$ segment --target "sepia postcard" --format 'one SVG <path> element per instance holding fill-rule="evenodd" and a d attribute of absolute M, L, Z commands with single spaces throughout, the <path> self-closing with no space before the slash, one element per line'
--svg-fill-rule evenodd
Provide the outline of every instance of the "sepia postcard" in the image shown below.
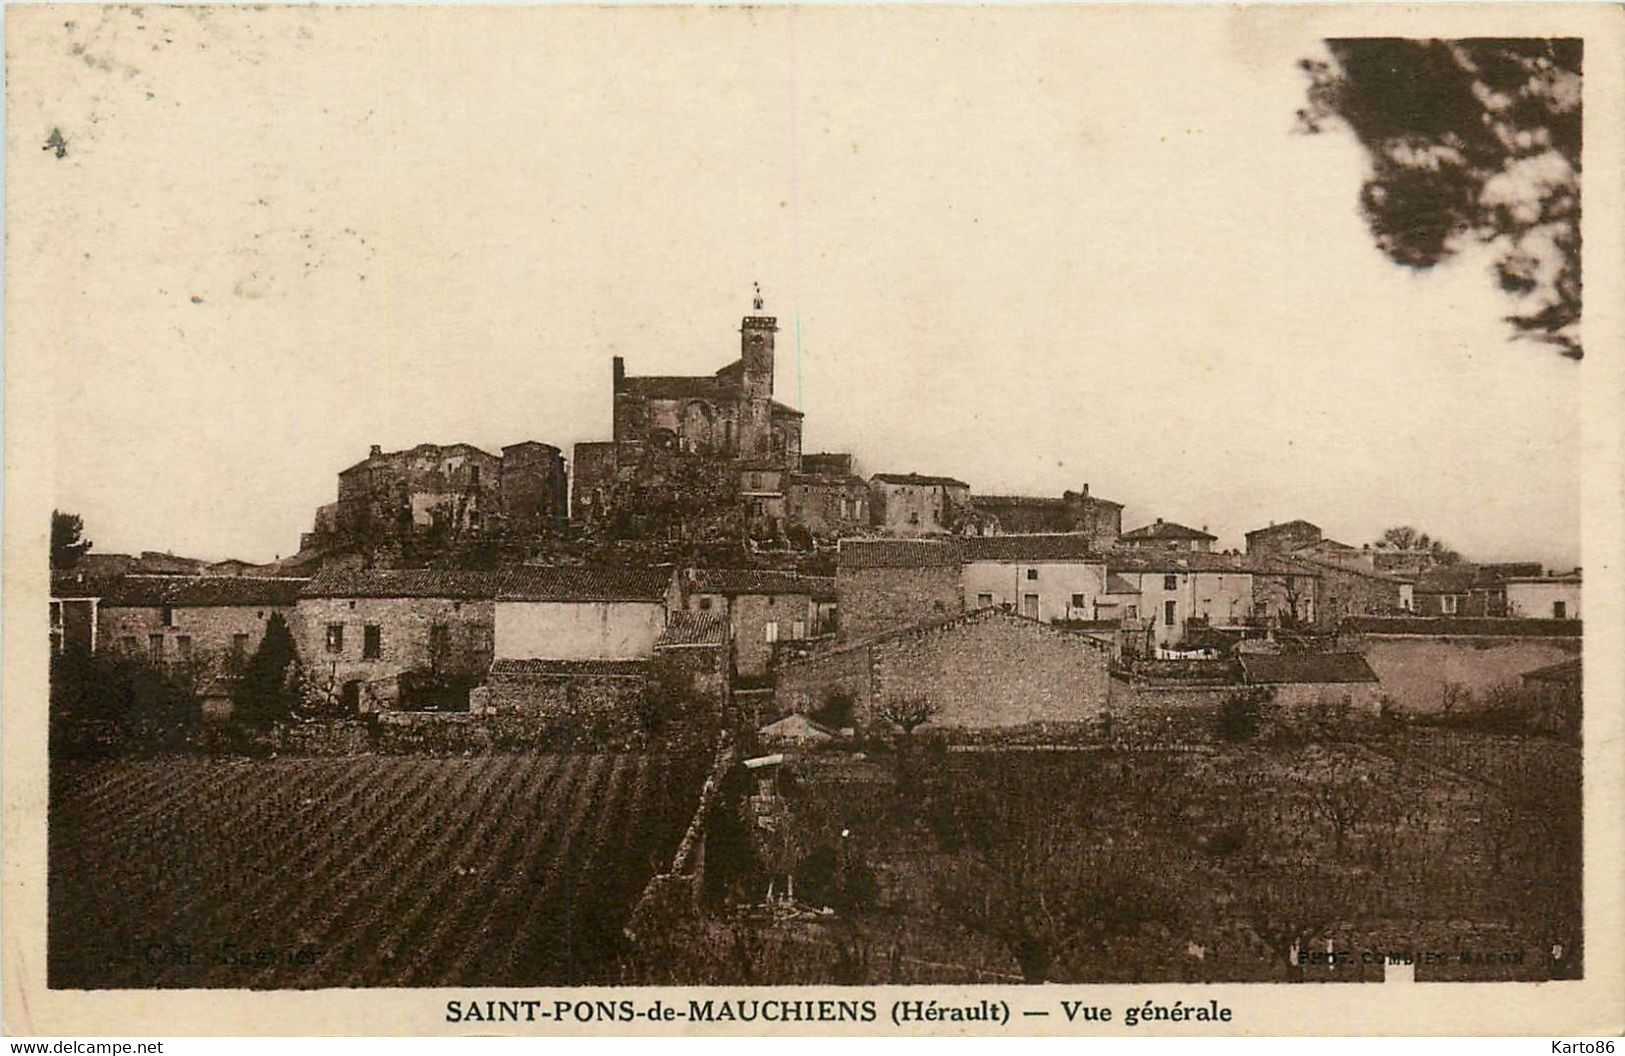
<path fill-rule="evenodd" d="M 6 13 L 4 1023 L 11 1035 L 927 1034 L 1618 1035 L 1625 1027 L 1622 355 L 1624 17 L 1618 5 L 1258 6 L 196 6 L 10 5 Z"/>

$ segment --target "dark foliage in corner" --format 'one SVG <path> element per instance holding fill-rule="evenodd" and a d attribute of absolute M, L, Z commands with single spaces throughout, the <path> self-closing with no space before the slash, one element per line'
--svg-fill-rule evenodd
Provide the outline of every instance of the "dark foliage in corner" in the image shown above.
<path fill-rule="evenodd" d="M 1360 38 L 1327 40 L 1331 60 L 1304 59 L 1300 64 L 1310 79 L 1307 106 L 1298 112 L 1299 127 L 1312 134 L 1338 123 L 1352 131 L 1369 156 L 1371 167 L 1359 200 L 1377 246 L 1396 264 L 1425 269 L 1446 260 L 1474 241 L 1492 248 L 1499 285 L 1516 303 L 1507 318 L 1517 333 L 1555 345 L 1568 357 L 1581 359 L 1581 81 L 1583 42 L 1577 39 L 1490 39 L 1424 40 Z"/>

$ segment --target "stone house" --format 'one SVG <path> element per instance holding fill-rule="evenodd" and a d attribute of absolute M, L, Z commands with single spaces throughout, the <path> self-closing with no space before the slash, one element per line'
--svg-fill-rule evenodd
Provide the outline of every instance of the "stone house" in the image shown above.
<path fill-rule="evenodd" d="M 1565 619 L 1581 619 L 1580 597 L 1581 583 L 1581 571 L 1577 569 L 1569 574 L 1544 576 L 1512 576 L 1503 580 L 1507 616 L 1522 617 Z"/>
<path fill-rule="evenodd" d="M 873 526 L 888 534 L 910 537 L 958 533 L 966 525 L 971 513 L 970 485 L 951 477 L 911 474 L 877 473 L 870 478 L 870 513 Z"/>
<path fill-rule="evenodd" d="M 1464 563 L 1436 566 L 1414 579 L 1414 609 L 1420 615 L 1438 616 L 1499 617 L 1513 615 L 1509 608 L 1507 582 L 1512 579 L 1541 579 L 1544 568 L 1538 563 Z M 1550 612 L 1528 614 L 1550 616 Z"/>
<path fill-rule="evenodd" d="M 862 478 L 850 472 L 813 472 L 810 467 L 828 465 L 823 461 L 816 461 L 810 456 L 804 456 L 802 472 L 789 474 L 785 477 L 784 489 L 787 522 L 805 529 L 815 539 L 831 539 L 868 532 L 871 518 L 869 485 Z M 836 456 L 822 455 L 819 460 L 832 459 Z M 849 466 L 850 456 L 841 456 Z"/>
<path fill-rule="evenodd" d="M 430 672 L 469 680 L 483 678 L 493 659 L 494 601 L 504 573 L 454 570 L 362 570 L 323 568 L 300 593 L 295 616 L 295 635 L 308 675 L 350 709 L 362 711 L 388 710 L 400 706 L 400 676 L 408 672 Z"/>
<path fill-rule="evenodd" d="M 1274 704 L 1284 708 L 1336 708 L 1354 714 L 1374 715 L 1380 710 L 1380 684 L 1377 676 L 1360 653 L 1321 653 L 1287 654 L 1243 653 L 1239 658 L 1243 679 L 1248 685 L 1269 687 L 1273 692 Z"/>
<path fill-rule="evenodd" d="M 1106 593 L 1107 565 L 1089 533 L 971 536 L 960 541 L 963 597 L 968 608 L 1006 606 L 1029 618 L 1047 622 L 1095 619 L 1100 616 L 1102 596 Z"/>
<path fill-rule="evenodd" d="M 1245 533 L 1245 553 L 1249 556 L 1258 556 L 1267 554 L 1280 555 L 1289 554 L 1319 541 L 1323 538 L 1322 529 L 1310 522 L 1300 519 L 1272 525 Z"/>
<path fill-rule="evenodd" d="M 1137 588 L 1139 618 L 1150 621 L 1154 646 L 1167 649 L 1182 644 L 1197 628 L 1241 632 L 1253 626 L 1254 600 L 1253 565 L 1239 555 L 1140 549 L 1115 552 L 1107 557 L 1109 571 Z"/>
<path fill-rule="evenodd" d="M 807 576 L 788 572 L 765 570 L 694 569 L 688 573 L 683 605 L 689 612 L 718 614 L 728 625 L 736 673 L 742 678 L 759 678 L 767 673 L 779 642 L 799 641 L 835 632 L 836 578 Z"/>
<path fill-rule="evenodd" d="M 1121 518 L 1123 505 L 1091 495 L 1086 482 L 1080 491 L 1065 490 L 1059 498 L 1003 495 L 973 495 L 971 500 L 973 515 L 968 533 L 979 535 L 1074 533 L 1087 536 L 1102 550 L 1115 546 L 1122 531 Z"/>
<path fill-rule="evenodd" d="M 1267 549 L 1248 558 L 1253 574 L 1253 619 L 1267 626 L 1306 626 L 1315 624 L 1317 611 L 1316 601 L 1320 591 L 1321 572 L 1318 567 L 1306 561 L 1298 561 Z"/>
<path fill-rule="evenodd" d="M 1337 649 L 1361 653 L 1400 709 L 1415 713 L 1439 712 L 1469 696 L 1481 696 L 1501 686 L 1516 686 L 1524 673 L 1581 656 L 1583 627 L 1579 620 L 1524 619 L 1484 617 L 1358 616 L 1343 620 L 1338 628 Z"/>
<path fill-rule="evenodd" d="M 1325 556 L 1314 556 L 1309 550 L 1299 550 L 1292 563 L 1313 572 L 1317 577 L 1314 604 L 1314 619 L 1317 627 L 1326 628 L 1334 627 L 1349 616 L 1396 614 L 1412 611 L 1415 601 L 1412 583 L 1406 578 L 1378 570 L 1368 561 L 1358 557 L 1344 560 Z"/>
<path fill-rule="evenodd" d="M 681 583 L 673 571 L 565 566 L 524 566 L 503 572 L 494 599 L 494 658 L 500 660 L 646 660 L 652 658 L 655 644 L 665 630 L 669 613 L 681 608 Z"/>
<path fill-rule="evenodd" d="M 785 487 L 786 469 L 771 463 L 743 462 L 739 469 L 739 494 L 746 529 L 753 538 L 774 538 L 783 531 L 787 521 L 787 505 Z"/>
<path fill-rule="evenodd" d="M 837 556 L 836 588 L 840 638 L 854 640 L 896 627 L 957 614 L 964 609 L 958 540 L 864 538 L 840 540 Z"/>
<path fill-rule="evenodd" d="M 341 541 L 383 541 L 436 529 L 454 533 L 487 533 L 502 530 L 538 532 L 559 528 L 567 515 L 568 477 L 562 453 L 551 445 L 528 441 L 504 447 L 500 457 L 465 443 L 442 445 L 425 443 L 403 451 L 386 452 L 374 444 L 367 458 L 339 472 L 337 501 L 318 510 L 313 529 L 301 540 L 301 549 Z"/>
<path fill-rule="evenodd" d="M 1473 588 L 1478 576 L 1476 568 L 1470 565 L 1454 565 L 1435 568 L 1417 578 L 1413 586 L 1414 612 L 1420 616 L 1485 616 L 1488 612 L 1474 611 Z"/>
<path fill-rule="evenodd" d="M 775 690 L 775 706 L 782 713 L 817 713 L 835 693 L 850 695 L 857 724 L 873 731 L 890 729 L 886 714 L 888 703 L 905 699 L 923 700 L 933 711 L 924 729 L 988 729 L 1042 723 L 1081 723 L 1097 719 L 1108 706 L 1110 645 L 1086 635 L 1069 632 L 997 608 L 978 610 L 889 630 L 782 666 Z"/>
<path fill-rule="evenodd" d="M 1120 535 L 1117 545 L 1121 548 L 1142 551 L 1178 551 L 1194 553 L 1209 553 L 1216 538 L 1204 529 L 1198 530 L 1159 518 L 1153 523 Z"/>
<path fill-rule="evenodd" d="M 145 659 L 157 665 L 197 664 L 200 677 L 206 681 L 222 678 L 253 654 L 259 646 L 271 617 L 279 613 L 293 625 L 295 606 L 306 580 L 267 577 L 128 575 L 109 586 L 96 605 L 95 647 Z"/>

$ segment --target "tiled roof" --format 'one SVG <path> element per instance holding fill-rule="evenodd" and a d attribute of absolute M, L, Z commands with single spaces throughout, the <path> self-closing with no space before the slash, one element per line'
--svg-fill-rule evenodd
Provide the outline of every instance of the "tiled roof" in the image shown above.
<path fill-rule="evenodd" d="M 1122 508 L 1123 504 L 1090 495 L 1076 495 L 1070 500 L 1066 497 L 1006 495 L 972 495 L 972 505 L 978 507 L 1025 507 L 1041 509 L 1067 508 L 1070 501 L 1086 507 L 1090 504 Z"/>
<path fill-rule="evenodd" d="M 1059 497 L 1045 497 L 1002 495 L 972 495 L 972 506 L 1024 506 L 1046 508 L 1065 507 L 1065 500 Z"/>
<path fill-rule="evenodd" d="M 1314 569 L 1270 556 L 1252 557 L 1232 554 L 1185 551 L 1152 551 L 1129 550 L 1111 552 L 1106 559 L 1110 571 L 1127 573 L 1208 572 L 1226 574 L 1288 575 L 1312 576 L 1319 575 Z"/>
<path fill-rule="evenodd" d="M 495 596 L 503 573 L 483 571 L 412 569 L 322 569 L 302 592 L 305 597 L 337 597 L 490 599 Z"/>
<path fill-rule="evenodd" d="M 1126 579 L 1114 572 L 1108 571 L 1106 583 L 1106 594 L 1110 595 L 1117 594 L 1131 594 L 1136 595 L 1141 592 L 1139 585 Z"/>
<path fill-rule="evenodd" d="M 635 659 L 593 659 L 571 660 L 549 659 L 498 659 L 493 662 L 491 669 L 492 675 L 520 675 L 559 678 L 592 676 L 641 677 L 648 675 L 651 666 L 650 661 Z"/>
<path fill-rule="evenodd" d="M 55 598 L 79 598 L 100 597 L 116 582 L 118 577 L 113 575 L 89 575 L 75 571 L 53 570 L 50 575 L 50 597 Z"/>
<path fill-rule="evenodd" d="M 838 567 L 844 569 L 891 567 L 917 567 L 954 566 L 960 562 L 960 553 L 955 541 L 912 539 L 871 539 L 840 539 L 837 561 Z"/>
<path fill-rule="evenodd" d="M 664 599 L 672 577 L 668 571 L 577 566 L 524 566 L 503 572 L 497 595 L 499 601 L 658 601 Z"/>
<path fill-rule="evenodd" d="M 1083 533 L 1052 533 L 1048 534 L 1022 534 L 966 537 L 960 542 L 965 561 L 1026 561 L 1030 562 L 1087 559 L 1103 563 L 1105 559 L 1095 547 L 1093 536 Z"/>
<path fill-rule="evenodd" d="M 308 581 L 304 579 L 262 577 L 214 576 L 128 575 L 110 586 L 100 602 L 105 607 L 163 607 L 289 606 L 294 604 Z"/>
<path fill-rule="evenodd" d="M 678 611 L 672 613 L 665 629 L 653 645 L 655 649 L 684 646 L 720 646 L 726 643 L 727 625 L 721 613 Z"/>
<path fill-rule="evenodd" d="M 1356 616 L 1344 618 L 1339 629 L 1344 632 L 1377 635 L 1520 637 L 1582 637 L 1583 623 L 1579 620 L 1477 617 Z"/>
<path fill-rule="evenodd" d="M 898 474 L 894 473 L 877 473 L 870 479 L 892 484 L 945 486 L 969 488 L 969 484 L 951 477 L 926 475 L 915 473 Z"/>
<path fill-rule="evenodd" d="M 1239 657 L 1246 681 L 1256 684 L 1300 684 L 1377 682 L 1377 677 L 1361 654 L 1355 653 L 1317 654 L 1243 654 Z"/>
<path fill-rule="evenodd" d="M 1420 594 L 1466 594 L 1470 592 L 1477 578 L 1477 569 L 1473 566 L 1447 566 L 1433 569 L 1416 577 L 1414 591 Z"/>
<path fill-rule="evenodd" d="M 775 570 L 727 569 L 693 569 L 690 575 L 692 591 L 699 593 L 733 595 L 743 594 L 804 595 L 823 598 L 833 598 L 837 592 L 834 577 L 811 576 Z"/>
<path fill-rule="evenodd" d="M 1333 557 L 1316 555 L 1300 550 L 1291 555 L 1292 561 L 1323 570 L 1332 570 L 1394 584 L 1409 583 L 1414 582 L 1411 578 L 1376 569 L 1367 565 L 1361 560 L 1339 560 Z M 1307 574 L 1300 569 L 1297 574 Z"/>
<path fill-rule="evenodd" d="M 893 627 L 831 649 L 811 653 L 805 656 L 789 660 L 785 666 L 796 666 L 820 662 L 835 656 L 847 655 L 854 651 L 899 638 L 928 633 L 978 621 L 995 619 L 1039 629 L 1044 632 L 1087 644 L 1098 649 L 1109 650 L 1111 646 L 1098 638 L 1066 629 L 1014 612 L 1003 606 L 985 606 L 956 614 Z"/>
<path fill-rule="evenodd" d="M 1570 659 L 1522 673 L 1521 678 L 1526 681 L 1553 683 L 1576 683 L 1581 681 L 1583 676 L 1582 658 L 1576 657 Z"/>
<path fill-rule="evenodd" d="M 797 472 L 788 474 L 786 479 L 789 484 L 815 487 L 867 488 L 867 482 L 855 475 L 846 474 Z"/>
<path fill-rule="evenodd" d="M 1249 539 L 1260 536 L 1265 536 L 1291 529 L 1308 528 L 1320 531 L 1319 526 L 1302 519 L 1297 519 L 1253 530 L 1245 533 L 1245 537 Z"/>
<path fill-rule="evenodd" d="M 1206 532 L 1168 521 L 1159 521 L 1122 534 L 1121 538 L 1128 541 L 1188 539 L 1213 540 L 1217 537 Z"/>

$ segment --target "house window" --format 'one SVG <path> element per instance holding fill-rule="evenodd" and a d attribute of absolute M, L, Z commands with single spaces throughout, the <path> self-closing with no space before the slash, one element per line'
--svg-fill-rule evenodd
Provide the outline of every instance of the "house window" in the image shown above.
<path fill-rule="evenodd" d="M 991 607 L 993 604 L 993 594 L 989 593 L 979 593 L 977 597 L 978 607 L 983 608 Z"/>
<path fill-rule="evenodd" d="M 1177 590 L 1178 578 L 1176 574 L 1169 574 L 1164 576 L 1164 590 L 1169 591 Z"/>
<path fill-rule="evenodd" d="M 134 656 L 137 652 L 137 639 L 133 636 L 124 636 L 119 639 L 119 651 L 128 656 Z"/>
<path fill-rule="evenodd" d="M 701 597 L 698 603 L 700 611 L 710 611 L 712 606 L 712 599 L 708 597 Z"/>
<path fill-rule="evenodd" d="M 326 652 L 338 654 L 343 652 L 344 644 L 344 625 L 340 623 L 329 623 L 326 628 Z"/>
<path fill-rule="evenodd" d="M 766 605 L 769 607 L 773 607 L 775 603 L 775 596 L 770 595 L 766 597 Z"/>
<path fill-rule="evenodd" d="M 1125 606 L 1125 615 L 1127 619 L 1132 621 L 1138 619 L 1137 610 L 1137 605 L 1131 605 L 1133 604 Z"/>
<path fill-rule="evenodd" d="M 767 621 L 764 625 L 764 640 L 768 643 L 775 643 L 779 640 L 778 627 L 777 621 Z"/>
<path fill-rule="evenodd" d="M 1038 577 L 1038 570 L 1035 568 L 1028 568 L 1026 572 L 1025 578 L 1030 581 L 1036 580 Z"/>
<path fill-rule="evenodd" d="M 164 637 L 160 634 L 149 635 L 149 658 L 153 664 L 162 663 L 164 658 Z"/>
<path fill-rule="evenodd" d="M 1074 593 L 1071 597 L 1071 605 L 1075 608 L 1083 608 L 1087 605 L 1085 595 L 1080 593 Z"/>
<path fill-rule="evenodd" d="M 801 639 L 806 637 L 806 628 L 805 621 L 801 620 L 795 620 L 792 624 L 792 639 Z"/>
<path fill-rule="evenodd" d="M 470 482 L 475 485 L 479 484 L 481 479 L 480 474 L 480 468 L 478 465 L 470 466 Z"/>
<path fill-rule="evenodd" d="M 243 660 L 246 656 L 249 636 L 245 633 L 237 633 L 232 636 L 231 655 L 233 659 L 239 661 Z"/>
<path fill-rule="evenodd" d="M 468 517 L 469 527 L 472 529 L 478 529 L 481 525 L 481 516 L 479 512 L 475 511 L 471 511 Z"/>
<path fill-rule="evenodd" d="M 1457 597 L 1453 595 L 1443 595 L 1441 598 L 1441 612 L 1446 615 L 1454 615 L 1457 611 Z"/>
<path fill-rule="evenodd" d="M 381 626 L 373 624 L 364 626 L 363 659 L 375 660 L 381 658 Z"/>
<path fill-rule="evenodd" d="M 435 624 L 430 626 L 429 639 L 429 647 L 431 662 L 437 665 L 445 662 L 449 655 L 450 649 L 450 631 L 448 626 L 444 624 Z"/>
<path fill-rule="evenodd" d="M 1567 619 L 1566 606 L 1566 602 L 1561 600 L 1553 602 L 1553 619 Z"/>
<path fill-rule="evenodd" d="M 165 627 L 172 627 L 176 626 L 173 606 L 164 606 L 162 609 L 162 625 Z"/>
<path fill-rule="evenodd" d="M 192 638 L 189 636 L 178 636 L 176 640 L 179 660 L 185 661 L 191 659 L 192 655 Z"/>
<path fill-rule="evenodd" d="M 1166 626 L 1171 627 L 1175 626 L 1176 620 L 1176 602 L 1172 600 L 1164 602 L 1164 622 Z"/>
<path fill-rule="evenodd" d="M 911 525 L 919 525 L 919 512 L 911 511 L 909 515 L 909 519 L 908 523 Z"/>

